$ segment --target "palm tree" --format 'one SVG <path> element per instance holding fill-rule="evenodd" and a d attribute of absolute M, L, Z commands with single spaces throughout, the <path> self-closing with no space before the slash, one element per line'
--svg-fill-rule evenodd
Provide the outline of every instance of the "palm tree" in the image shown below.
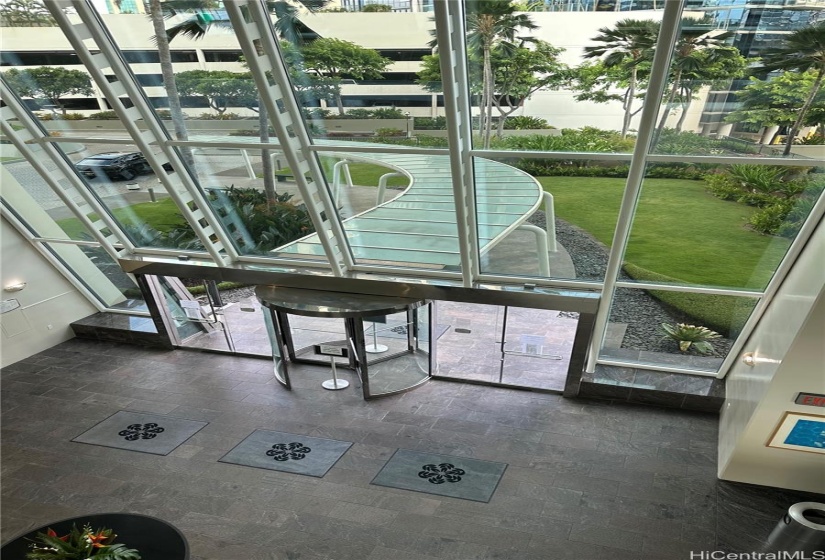
<path fill-rule="evenodd" d="M 161 0 L 150 0 L 148 5 L 149 9 L 149 16 L 153 27 L 154 37 L 158 50 L 163 83 L 166 90 L 170 114 L 176 139 L 180 141 L 188 140 L 188 135 L 185 123 L 171 58 L 169 39 L 166 33 L 165 22 L 166 11 Z M 191 150 L 185 148 L 180 151 L 191 168 L 193 161 Z"/>
<path fill-rule="evenodd" d="M 594 46 L 584 47 L 584 58 L 604 57 L 603 62 L 606 67 L 620 67 L 630 72 L 628 86 L 623 97 L 624 116 L 621 135 L 622 139 L 626 137 L 633 114 L 633 104 L 635 100 L 639 69 L 642 64 L 651 60 L 659 30 L 660 24 L 653 20 L 643 20 L 625 19 L 616 23 L 612 29 L 606 27 L 599 29 L 599 35 L 590 39 L 602 44 Z"/>
<path fill-rule="evenodd" d="M 494 81 L 491 59 L 493 47 L 501 48 L 504 53 L 515 50 L 514 40 L 519 29 L 533 30 L 537 27 L 527 14 L 516 14 L 516 8 L 510 0 L 466 0 L 468 49 L 482 53 L 483 75 L 483 84 L 480 116 L 484 150 L 489 148 L 492 128 L 492 116 Z M 521 37 L 522 41 L 530 41 L 529 37 Z"/>
<path fill-rule="evenodd" d="M 677 95 L 682 87 L 683 78 L 687 75 L 700 72 L 703 65 L 709 63 L 715 63 L 720 56 L 726 56 L 730 53 L 724 40 L 732 33 L 708 28 L 709 21 L 686 18 L 681 21 L 681 32 L 676 44 L 671 65 L 671 88 L 665 102 L 665 106 L 654 136 L 654 143 L 660 137 Z"/>
<path fill-rule="evenodd" d="M 788 134 L 783 155 L 789 155 L 794 140 L 802 126 L 814 100 L 821 88 L 825 77 L 825 21 L 816 25 L 797 30 L 785 36 L 783 46 L 766 50 L 763 55 L 762 62 L 762 68 L 769 71 L 778 70 L 786 71 L 793 70 L 801 73 L 812 70 L 816 71 L 816 78 Z"/>
<path fill-rule="evenodd" d="M 150 11 L 158 42 L 163 78 L 169 94 L 170 111 L 178 139 L 186 139 L 186 131 L 178 93 L 176 88 L 169 49 L 169 43 L 180 35 L 201 40 L 213 27 L 231 29 L 231 23 L 226 12 L 222 10 L 214 9 L 216 2 L 209 0 L 168 0 L 162 3 L 158 0 L 151 0 Z M 299 7 L 286 0 L 267 1 L 268 10 L 277 18 L 274 24 L 277 33 L 285 40 L 293 44 L 302 44 L 309 30 L 300 21 Z M 269 150 L 262 150 L 262 171 L 264 182 L 264 188 L 268 202 L 276 202 L 277 198 L 271 159 Z M 269 143 L 269 121 L 266 109 L 259 97 L 258 108 L 260 141 L 264 144 Z M 296 0 L 300 5 L 310 10 L 323 7 L 329 0 Z M 166 29 L 164 19 L 181 13 L 189 14 L 185 19 Z M 171 80 L 167 83 L 165 65 L 167 66 Z M 182 131 L 184 138 L 178 134 L 178 122 Z M 177 108 L 177 113 L 172 109 L 173 105 Z M 160 47 L 165 44 L 165 51 Z"/>

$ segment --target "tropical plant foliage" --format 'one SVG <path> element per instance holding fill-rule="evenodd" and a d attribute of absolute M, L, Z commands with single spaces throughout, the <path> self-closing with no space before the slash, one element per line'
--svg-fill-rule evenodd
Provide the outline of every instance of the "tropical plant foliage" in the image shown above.
<path fill-rule="evenodd" d="M 785 145 L 784 155 L 788 155 L 790 151 L 797 134 L 808 117 L 808 113 L 813 105 L 825 79 L 825 21 L 818 24 L 800 29 L 783 36 L 783 45 L 764 51 L 762 59 L 762 68 L 769 71 L 777 70 L 803 72 L 811 71 L 815 72 L 815 77 L 799 110 L 795 121 L 791 126 Z"/>
<path fill-rule="evenodd" d="M 803 170 L 778 166 L 744 165 L 732 165 L 728 168 L 709 174 L 705 177 L 710 192 L 719 198 L 759 208 L 748 220 L 749 226 L 759 233 L 794 238 L 813 207 L 816 200 L 825 187 L 825 173 L 807 173 Z"/>
<path fill-rule="evenodd" d="M 680 323 L 674 325 L 662 323 L 661 326 L 665 334 L 664 339 L 671 339 L 678 342 L 680 352 L 687 352 L 691 347 L 701 354 L 709 354 L 713 352 L 713 347 L 710 340 L 721 338 L 721 335 L 703 326 L 698 326 Z"/>
<path fill-rule="evenodd" d="M 65 535 L 60 536 L 50 528 L 45 532 L 38 533 L 31 550 L 26 556 L 26 560 L 140 560 L 141 557 L 137 550 L 127 548 L 122 544 L 113 544 L 117 536 L 111 529 L 103 528 L 94 531 L 88 524 L 80 528 L 73 524 L 71 531 Z"/>

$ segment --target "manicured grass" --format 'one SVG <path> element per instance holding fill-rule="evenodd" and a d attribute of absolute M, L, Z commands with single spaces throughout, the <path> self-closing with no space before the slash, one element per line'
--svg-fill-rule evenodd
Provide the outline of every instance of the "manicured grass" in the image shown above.
<path fill-rule="evenodd" d="M 643 276 L 646 271 L 671 278 L 676 282 L 716 286 L 756 289 L 764 288 L 789 245 L 790 240 L 762 235 L 747 229 L 744 224 L 755 209 L 738 203 L 723 201 L 707 193 L 704 181 L 672 179 L 648 179 L 644 184 L 625 259 L 637 267 L 629 272 Z M 559 177 L 540 177 L 539 182 L 554 196 L 557 216 L 586 230 L 607 245 L 611 244 L 625 180 L 609 178 Z"/>
<path fill-rule="evenodd" d="M 177 227 L 182 227 L 186 225 L 184 220 L 171 198 L 165 198 L 155 202 L 140 203 L 130 206 L 113 210 L 113 214 L 120 223 L 138 226 L 144 223 L 161 232 L 166 232 Z M 75 218 L 67 218 L 55 222 L 73 239 L 77 238 L 84 229 L 79 220 Z M 97 214 L 92 213 L 89 217 L 96 218 Z"/>
<path fill-rule="evenodd" d="M 354 184 L 358 186 L 370 186 L 377 187 L 381 176 L 395 170 L 379 165 L 360 162 L 349 162 L 350 173 Z M 328 181 L 331 181 L 333 177 L 333 166 L 338 160 L 337 158 L 323 157 L 320 158 L 323 169 Z M 387 182 L 387 186 L 394 187 L 404 187 L 408 185 L 409 181 L 406 177 L 392 177 Z M 279 170 L 275 171 L 276 175 L 282 174 L 291 175 L 292 171 L 288 166 Z"/>

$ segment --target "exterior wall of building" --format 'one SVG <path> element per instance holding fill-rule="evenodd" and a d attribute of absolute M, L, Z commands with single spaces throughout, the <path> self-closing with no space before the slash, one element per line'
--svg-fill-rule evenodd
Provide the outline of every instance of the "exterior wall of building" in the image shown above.
<path fill-rule="evenodd" d="M 3 292 L 3 300 L 17 299 L 21 307 L 0 315 L 0 366 L 6 366 L 74 337 L 69 324 L 94 313 L 98 310 L 39 253 L 4 219 L 0 219 L 0 243 L 2 247 L 0 275 L 2 286 L 22 281 L 27 283 L 26 289 L 13 293 Z"/>
<path fill-rule="evenodd" d="M 766 447 L 786 411 L 823 415 L 823 408 L 793 404 L 798 392 L 825 394 L 825 269 L 822 264 L 825 253 L 825 223 L 821 222 L 746 345 L 745 352 L 755 352 L 757 362 L 753 367 L 740 362 L 732 368 L 726 379 L 727 397 L 720 420 L 719 455 L 719 475 L 721 479 L 825 493 L 825 471 L 822 454 Z"/>

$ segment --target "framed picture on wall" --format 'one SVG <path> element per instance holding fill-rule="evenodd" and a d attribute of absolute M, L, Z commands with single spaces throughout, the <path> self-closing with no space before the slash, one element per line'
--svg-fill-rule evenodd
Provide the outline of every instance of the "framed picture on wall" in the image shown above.
<path fill-rule="evenodd" d="M 770 439 L 767 446 L 777 448 L 825 454 L 825 416 L 792 412 L 786 412 Z"/>

